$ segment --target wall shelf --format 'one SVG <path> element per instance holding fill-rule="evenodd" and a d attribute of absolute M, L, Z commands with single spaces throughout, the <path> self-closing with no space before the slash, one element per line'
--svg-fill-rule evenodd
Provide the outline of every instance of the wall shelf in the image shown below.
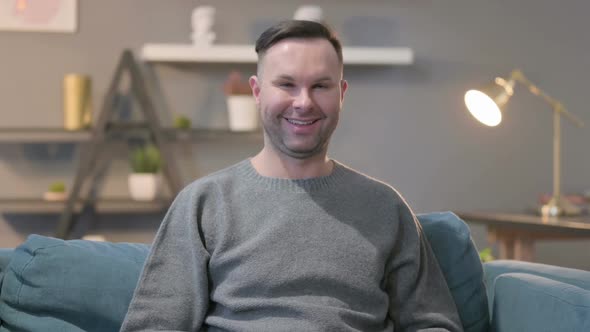
<path fill-rule="evenodd" d="M 257 56 L 254 50 L 254 45 L 235 45 L 231 44 L 223 45 L 215 45 L 204 47 L 197 47 L 190 44 L 163 44 L 147 43 L 141 49 L 140 56 L 142 60 L 149 62 L 178 62 L 209 63 L 257 63 Z M 344 63 L 347 65 L 411 65 L 414 61 L 414 54 L 412 49 L 405 47 L 343 47 L 343 53 Z"/>
<path fill-rule="evenodd" d="M 16 143 L 20 144 L 27 143 L 82 143 L 91 141 L 92 134 L 92 130 L 84 130 L 72 131 L 59 128 L 0 128 L 0 143 Z M 187 129 L 163 128 L 162 131 L 166 139 L 174 141 L 212 139 L 210 140 L 227 139 L 251 139 L 256 140 L 261 138 L 261 131 L 239 132 L 231 131 L 227 129 L 193 128 Z M 108 136 L 128 136 L 147 130 L 147 124 L 137 123 L 139 124 L 127 124 L 111 126 Z"/>
<path fill-rule="evenodd" d="M 94 203 L 94 207 L 98 213 L 153 213 L 162 212 L 169 207 L 170 200 L 165 199 L 150 201 L 137 201 L 124 197 L 120 198 L 113 197 L 109 198 L 102 198 Z M 59 214 L 63 212 L 66 202 L 64 201 L 51 201 L 40 198 L 0 198 L 0 210 L 4 213 L 10 214 L 11 213 L 19 214 L 23 213 L 32 214 Z M 82 200 L 74 206 L 74 213 L 79 213 L 82 206 Z"/>
<path fill-rule="evenodd" d="M 0 143 L 59 143 L 82 142 L 90 140 L 91 136 L 91 131 L 87 130 L 82 130 L 72 131 L 61 128 L 0 128 Z"/>

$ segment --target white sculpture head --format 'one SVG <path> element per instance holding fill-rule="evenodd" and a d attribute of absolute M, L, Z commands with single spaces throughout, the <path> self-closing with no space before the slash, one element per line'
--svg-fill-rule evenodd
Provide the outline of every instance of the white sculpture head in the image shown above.
<path fill-rule="evenodd" d="M 213 6 L 197 6 L 192 12 L 191 20 L 192 30 L 191 38 L 194 45 L 208 45 L 212 44 L 216 36 L 212 29 L 214 23 L 215 9 Z"/>
<path fill-rule="evenodd" d="M 319 22 L 323 22 L 323 13 L 322 8 L 316 5 L 303 5 L 297 9 L 294 15 L 293 19 L 298 20 L 305 20 Z"/>
<path fill-rule="evenodd" d="M 192 21 L 192 27 L 194 31 L 202 32 L 206 32 L 210 30 L 214 23 L 215 9 L 213 6 L 197 6 L 192 12 L 191 23 Z"/>

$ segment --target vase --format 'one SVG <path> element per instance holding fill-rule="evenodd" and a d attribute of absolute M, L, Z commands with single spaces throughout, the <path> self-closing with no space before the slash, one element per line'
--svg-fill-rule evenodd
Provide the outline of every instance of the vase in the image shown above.
<path fill-rule="evenodd" d="M 253 131 L 258 128 L 259 116 L 254 97 L 250 95 L 231 95 L 227 97 L 227 103 L 229 123 L 229 127 L 231 131 Z"/>
<path fill-rule="evenodd" d="M 64 123 L 64 128 L 67 130 L 79 130 L 87 128 L 91 125 L 92 117 L 91 84 L 90 76 L 79 74 L 69 74 L 64 77 L 63 84 L 63 101 Z"/>
<path fill-rule="evenodd" d="M 129 190 L 131 198 L 138 201 L 151 201 L 155 199 L 158 193 L 160 185 L 161 180 L 159 174 L 151 173 L 133 173 L 129 175 L 128 182 Z"/>

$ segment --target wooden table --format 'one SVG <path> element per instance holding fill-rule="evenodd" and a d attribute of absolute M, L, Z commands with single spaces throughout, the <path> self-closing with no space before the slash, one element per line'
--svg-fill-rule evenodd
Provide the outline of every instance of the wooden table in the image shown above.
<path fill-rule="evenodd" d="M 586 239 L 590 238 L 590 216 L 576 217 L 544 217 L 536 215 L 503 213 L 469 212 L 458 212 L 457 215 L 465 221 L 487 225 L 488 241 L 499 245 L 499 259 L 511 259 L 529 261 L 533 261 L 534 257 L 534 245 L 537 240 L 557 240 Z"/>

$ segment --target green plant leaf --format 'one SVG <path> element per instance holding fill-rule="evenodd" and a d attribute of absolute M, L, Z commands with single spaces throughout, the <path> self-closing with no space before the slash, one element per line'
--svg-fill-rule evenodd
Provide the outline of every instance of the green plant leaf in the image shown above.
<path fill-rule="evenodd" d="M 152 144 L 148 144 L 148 145 L 134 149 L 131 154 L 130 161 L 131 167 L 134 173 L 157 173 L 161 169 L 162 163 L 160 152 L 158 148 Z"/>
<path fill-rule="evenodd" d="M 60 181 L 56 181 L 56 182 L 51 183 L 49 187 L 49 191 L 52 192 L 58 193 L 62 193 L 66 192 L 66 186 L 64 182 Z"/>
<path fill-rule="evenodd" d="M 496 258 L 492 255 L 492 251 L 490 247 L 484 249 L 479 252 L 480 259 L 483 263 L 491 261 L 492 261 Z"/>
<path fill-rule="evenodd" d="M 178 129 L 189 129 L 191 126 L 191 120 L 187 117 L 183 115 L 180 115 L 176 117 L 174 121 L 174 127 Z"/>

